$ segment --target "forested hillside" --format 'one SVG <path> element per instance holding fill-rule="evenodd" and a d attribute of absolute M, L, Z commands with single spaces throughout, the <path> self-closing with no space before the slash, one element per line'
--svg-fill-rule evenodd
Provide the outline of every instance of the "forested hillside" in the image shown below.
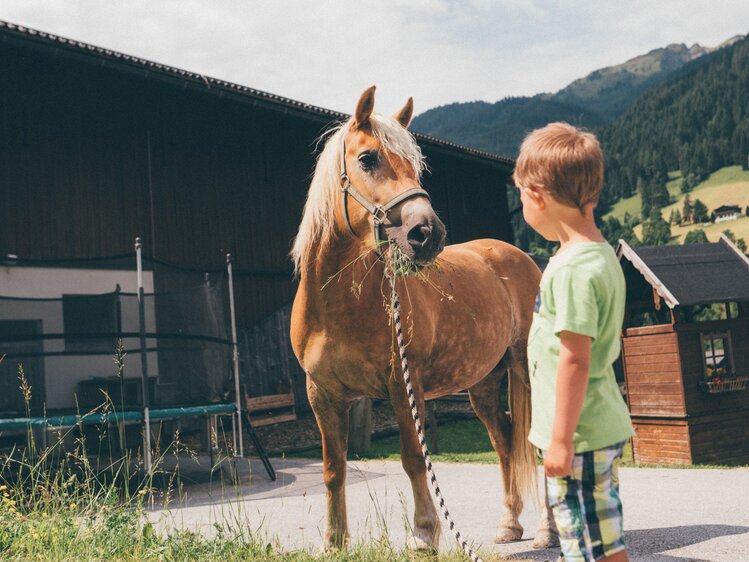
<path fill-rule="evenodd" d="M 686 63 L 714 50 L 697 45 L 688 48 L 682 44 L 674 44 L 631 59 L 621 64 L 599 69 L 573 82 L 555 94 L 541 94 L 531 97 L 506 98 L 495 103 L 482 102 L 456 103 L 432 109 L 416 117 L 412 125 L 413 130 L 462 144 L 501 154 L 514 156 L 523 138 L 528 131 L 554 121 L 565 121 L 591 129 L 596 129 L 609 123 L 624 111 L 644 92 L 667 79 L 672 73 Z M 732 37 L 725 45 L 737 39 Z"/>
<path fill-rule="evenodd" d="M 456 103 L 429 111 L 414 119 L 413 130 L 461 144 L 503 155 L 515 155 L 523 138 L 528 131 L 545 125 L 551 121 L 565 121 L 589 128 L 597 128 L 606 122 L 598 115 L 583 108 L 579 105 L 536 96 L 532 98 L 524 97 L 508 98 L 493 104 L 482 102 Z"/>
<path fill-rule="evenodd" d="M 666 187 L 669 171 L 681 170 L 684 191 L 688 191 L 713 172 L 725 166 L 740 165 L 746 170 L 749 164 L 749 39 L 745 38 L 731 46 L 704 57 L 681 68 L 671 80 L 653 89 L 641 97 L 611 125 L 600 132 L 607 160 L 607 173 L 602 204 L 603 208 L 622 197 L 632 196 L 637 190 L 642 196 L 642 216 L 647 217 L 651 208 L 668 205 L 669 197 Z"/>

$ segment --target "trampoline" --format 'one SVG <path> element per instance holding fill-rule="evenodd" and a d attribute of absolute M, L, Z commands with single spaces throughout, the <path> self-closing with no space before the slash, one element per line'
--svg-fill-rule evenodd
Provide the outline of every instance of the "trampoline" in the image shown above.
<path fill-rule="evenodd" d="M 276 476 L 262 446 L 242 410 L 231 256 L 226 254 L 226 268 L 212 269 L 175 266 L 143 255 L 139 238 L 132 254 L 84 260 L 31 260 L 8 256 L 0 261 L 0 357 L 6 357 L 0 364 L 0 432 L 38 428 L 133 423 L 142 423 L 142 448 L 145 470 L 152 472 L 151 422 L 198 416 L 205 417 L 215 429 L 217 416 L 231 416 L 231 454 L 238 459 L 244 457 L 243 426 L 247 429 L 271 479 Z M 18 388 L 19 364 L 33 392 L 25 400 Z"/>

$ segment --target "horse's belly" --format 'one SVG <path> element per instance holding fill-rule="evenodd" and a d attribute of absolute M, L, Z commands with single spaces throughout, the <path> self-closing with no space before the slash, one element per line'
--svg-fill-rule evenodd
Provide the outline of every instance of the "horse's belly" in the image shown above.
<path fill-rule="evenodd" d="M 419 377 L 429 398 L 445 395 L 465 390 L 482 380 L 496 367 L 514 338 L 512 310 L 503 296 L 500 288 L 492 296 L 471 295 L 469 291 L 462 292 L 461 302 L 439 303 L 444 310 L 432 318 L 436 328 L 430 349 L 417 354 L 415 341 L 413 356 L 408 359 L 412 369 L 419 369 Z M 413 329 L 418 332 L 418 325 Z"/>

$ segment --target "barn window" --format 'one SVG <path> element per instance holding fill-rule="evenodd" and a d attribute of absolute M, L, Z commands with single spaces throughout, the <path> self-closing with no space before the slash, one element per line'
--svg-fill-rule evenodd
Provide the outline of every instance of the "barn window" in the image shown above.
<path fill-rule="evenodd" d="M 118 292 L 100 295 L 62 295 L 65 348 L 66 351 L 114 353 L 117 337 L 121 327 L 121 318 Z"/>

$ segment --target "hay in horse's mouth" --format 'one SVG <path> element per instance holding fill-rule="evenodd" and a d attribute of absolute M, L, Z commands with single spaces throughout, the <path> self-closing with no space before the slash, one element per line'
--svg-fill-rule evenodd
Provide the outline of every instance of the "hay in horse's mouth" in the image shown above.
<path fill-rule="evenodd" d="M 427 264 L 420 264 L 414 261 L 405 254 L 398 244 L 393 241 L 388 241 L 388 251 L 384 253 L 386 262 L 396 276 L 409 276 L 418 275 Z"/>

